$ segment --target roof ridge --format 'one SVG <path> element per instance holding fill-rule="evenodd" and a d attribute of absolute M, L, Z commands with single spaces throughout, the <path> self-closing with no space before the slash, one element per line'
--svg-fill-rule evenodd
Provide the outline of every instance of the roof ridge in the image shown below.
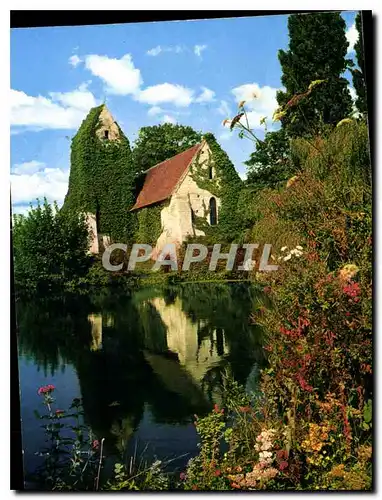
<path fill-rule="evenodd" d="M 142 173 L 146 173 L 151 170 L 174 158 L 177 156 L 182 154 L 188 151 L 196 146 L 201 146 L 203 142 L 202 140 L 201 142 L 194 145 L 185 150 L 170 157 L 163 161 L 156 164 L 142 172 Z"/>

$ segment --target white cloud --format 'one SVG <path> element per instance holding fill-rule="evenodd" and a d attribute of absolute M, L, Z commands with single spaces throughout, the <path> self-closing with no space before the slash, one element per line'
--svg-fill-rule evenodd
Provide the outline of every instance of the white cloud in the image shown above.
<path fill-rule="evenodd" d="M 126 54 L 120 59 L 116 59 L 98 55 L 90 55 L 86 56 L 85 61 L 86 68 L 90 70 L 92 74 L 102 79 L 106 85 L 106 91 L 111 94 L 124 95 L 133 94 L 138 91 L 143 81 L 141 75 L 140 70 L 135 67 L 130 54 Z"/>
<path fill-rule="evenodd" d="M 228 104 L 225 100 L 221 100 L 219 108 L 217 108 L 217 111 L 222 115 L 227 118 L 231 116 L 231 109 Z"/>
<path fill-rule="evenodd" d="M 94 96 L 87 88 L 90 82 L 88 82 L 80 85 L 78 89 L 71 92 L 62 93 L 60 92 L 50 92 L 51 100 L 57 101 L 63 105 L 77 109 L 82 109 L 86 111 L 97 105 L 97 102 Z"/>
<path fill-rule="evenodd" d="M 148 115 L 151 116 L 155 116 L 159 114 L 163 113 L 163 111 L 161 107 L 157 106 L 152 106 L 148 111 Z"/>
<path fill-rule="evenodd" d="M 165 123 L 176 124 L 176 119 L 173 117 L 169 115 L 164 115 L 161 121 L 163 122 L 161 123 Z"/>
<path fill-rule="evenodd" d="M 347 53 L 350 53 L 354 51 L 354 46 L 358 39 L 359 34 L 356 28 L 355 23 L 353 23 L 346 31 L 346 38 L 349 44 Z"/>
<path fill-rule="evenodd" d="M 90 109 L 98 104 L 93 94 L 87 88 L 87 84 L 82 84 L 79 88 L 71 92 L 59 93 L 51 92 L 49 98 L 41 96 L 33 97 L 21 91 L 11 89 L 10 102 L 11 100 L 11 127 L 25 127 L 29 130 L 56 129 L 74 129 L 78 127 Z"/>
<path fill-rule="evenodd" d="M 160 45 L 158 45 L 158 46 L 147 51 L 146 54 L 150 56 L 154 56 L 154 57 L 158 55 L 162 52 L 162 49 Z"/>
<path fill-rule="evenodd" d="M 170 52 L 179 53 L 183 52 L 183 47 L 179 45 L 173 46 L 163 47 L 159 45 L 151 49 L 146 52 L 147 55 L 155 57 L 162 53 L 166 52 Z"/>
<path fill-rule="evenodd" d="M 26 174 L 28 175 L 36 173 L 44 167 L 45 167 L 45 163 L 34 160 L 31 161 L 12 165 L 14 166 L 12 168 L 12 173 L 15 174 L 19 175 Z"/>
<path fill-rule="evenodd" d="M 75 67 L 83 61 L 76 55 L 74 55 L 69 58 L 69 64 L 70 64 L 74 67 Z"/>
<path fill-rule="evenodd" d="M 207 45 L 203 45 L 205 44 L 201 45 L 195 45 L 194 48 L 194 53 L 199 57 L 201 57 L 202 52 L 207 48 Z"/>
<path fill-rule="evenodd" d="M 237 102 L 245 101 L 245 105 L 247 112 L 247 117 L 249 122 L 250 128 L 264 129 L 262 125 L 260 125 L 260 121 L 263 117 L 267 117 L 267 125 L 269 130 L 272 126 L 272 119 L 273 113 L 278 106 L 276 98 L 276 93 L 279 89 L 267 86 L 261 87 L 256 83 L 249 84 L 245 84 L 235 88 L 232 91 Z M 241 119 L 242 124 L 246 124 L 245 117 Z"/>
<path fill-rule="evenodd" d="M 203 91 L 202 92 L 195 100 L 195 102 L 202 103 L 210 102 L 214 100 L 215 98 L 215 92 L 205 87 L 201 87 Z"/>
<path fill-rule="evenodd" d="M 179 85 L 167 83 L 150 86 L 136 94 L 135 98 L 139 101 L 154 105 L 162 103 L 171 103 L 179 107 L 187 107 L 193 102 L 193 91 L 190 89 Z"/>
<path fill-rule="evenodd" d="M 19 174 L 11 173 L 11 186 L 12 204 L 16 205 L 22 204 L 26 205 L 30 201 L 38 198 L 41 200 L 45 197 L 51 202 L 56 201 L 59 205 L 63 203 L 67 190 L 68 186 L 69 170 L 64 170 L 57 168 L 45 168 L 33 173 L 23 173 Z M 31 164 L 34 161 L 26 163 Z"/>

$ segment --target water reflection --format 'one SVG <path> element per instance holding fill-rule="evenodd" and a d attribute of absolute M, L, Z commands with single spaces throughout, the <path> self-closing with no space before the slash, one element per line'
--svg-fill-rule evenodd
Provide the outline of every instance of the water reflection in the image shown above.
<path fill-rule="evenodd" d="M 72 367 L 77 374 L 87 422 L 98 437 L 105 437 L 107 452 L 122 453 L 143 421 L 146 411 L 150 412 L 150 426 L 160 433 L 163 425 L 186 425 L 191 423 L 195 413 L 199 415 L 206 413 L 214 402 L 219 402 L 219 390 L 224 370 L 228 368 L 240 383 L 255 386 L 259 367 L 263 361 L 261 330 L 248 322 L 256 295 L 252 287 L 243 283 L 239 284 L 195 284 L 157 289 L 141 290 L 133 295 L 110 293 L 85 297 L 68 297 L 55 301 L 42 300 L 20 304 L 17 310 L 20 359 L 33 361 L 38 369 L 43 369 L 46 377 L 57 375 L 59 369 Z M 30 380 L 26 383 L 21 375 L 21 398 L 30 388 Z M 34 429 L 30 422 L 23 433 L 33 433 Z M 172 451 L 169 444 L 168 456 Z M 185 432 L 184 439 L 190 439 Z"/>

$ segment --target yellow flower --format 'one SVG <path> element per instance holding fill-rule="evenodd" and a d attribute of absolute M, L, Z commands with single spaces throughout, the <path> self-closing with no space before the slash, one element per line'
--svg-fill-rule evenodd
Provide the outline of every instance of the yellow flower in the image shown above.
<path fill-rule="evenodd" d="M 298 179 L 298 176 L 294 176 L 290 178 L 287 182 L 286 187 L 288 188 L 292 186 Z"/>
<path fill-rule="evenodd" d="M 276 110 L 274 114 L 273 115 L 273 121 L 279 121 L 286 115 L 286 111 L 280 110 Z"/>
<path fill-rule="evenodd" d="M 341 120 L 336 126 L 337 127 L 342 126 L 340 125 L 352 123 L 354 121 L 350 118 L 345 118 Z"/>
<path fill-rule="evenodd" d="M 242 108 L 245 104 L 245 100 L 241 101 L 239 104 L 239 108 Z"/>
<path fill-rule="evenodd" d="M 324 80 L 314 80 L 316 81 L 312 81 L 309 86 L 308 89 L 310 91 L 316 86 L 326 81 Z"/>
<path fill-rule="evenodd" d="M 352 279 L 359 271 L 359 268 L 354 264 L 347 264 L 339 271 L 339 275 L 341 280 L 348 281 Z"/>
<path fill-rule="evenodd" d="M 261 117 L 260 121 L 260 125 L 261 125 L 265 124 L 267 117 L 263 116 L 264 117 Z"/>

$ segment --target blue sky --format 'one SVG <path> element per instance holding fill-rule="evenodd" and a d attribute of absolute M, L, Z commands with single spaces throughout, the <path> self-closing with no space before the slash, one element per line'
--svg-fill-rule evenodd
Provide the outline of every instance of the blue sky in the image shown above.
<path fill-rule="evenodd" d="M 90 108 L 105 101 L 132 144 L 136 138 L 140 127 L 162 123 L 166 121 L 188 125 L 204 132 L 212 132 L 229 155 L 239 173 L 243 175 L 246 169 L 244 164 L 253 148 L 253 144 L 239 138 L 221 125 L 224 119 L 234 116 L 238 102 L 255 93 L 259 97 L 247 104 L 252 128 L 262 137 L 264 132 L 259 123 L 261 116 L 271 117 L 276 106 L 275 93 L 281 86 L 281 71 L 277 56 L 278 49 L 288 47 L 287 16 L 280 16 L 191 21 L 145 23 L 99 26 L 16 29 L 11 30 L 11 176 L 13 210 L 22 214 L 39 197 L 62 204 L 67 188 L 70 163 L 70 141 Z M 354 56 L 352 49 L 357 38 L 354 22 L 355 12 L 342 13 L 346 22 L 350 57 Z M 273 127 L 270 119 L 267 127 Z"/>

